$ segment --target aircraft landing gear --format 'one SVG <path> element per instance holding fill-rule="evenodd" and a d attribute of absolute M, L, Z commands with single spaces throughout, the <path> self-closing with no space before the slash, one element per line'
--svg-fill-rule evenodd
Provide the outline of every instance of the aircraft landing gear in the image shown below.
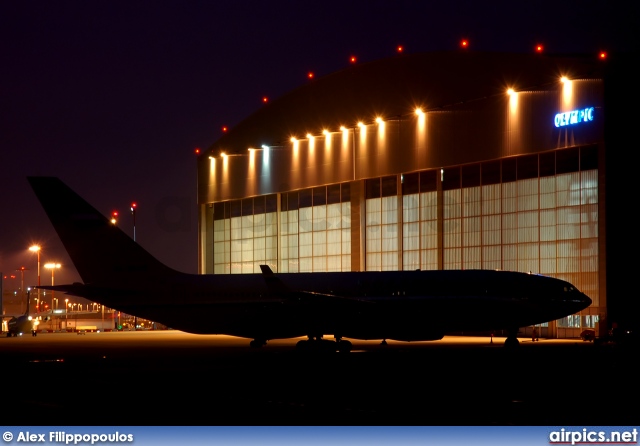
<path fill-rule="evenodd" d="M 249 342 L 251 343 L 249 344 L 251 348 L 258 348 L 262 347 L 267 344 L 267 341 L 265 340 L 259 339 L 255 339 Z"/>
<path fill-rule="evenodd" d="M 352 348 L 352 344 L 350 341 L 342 340 L 341 337 L 336 337 L 335 341 L 321 338 L 323 336 L 309 336 L 308 340 L 300 340 L 296 345 L 296 350 L 308 352 L 337 352 L 346 353 L 350 352 Z"/>
<path fill-rule="evenodd" d="M 343 340 L 340 336 L 336 336 L 336 341 L 337 351 L 341 353 L 348 353 L 352 350 L 353 346 L 351 342 L 347 340 Z"/>
<path fill-rule="evenodd" d="M 517 338 L 518 328 L 514 328 L 516 329 L 512 329 L 508 330 L 507 338 L 505 340 L 504 346 L 507 347 L 511 348 L 519 346 L 519 341 Z"/>

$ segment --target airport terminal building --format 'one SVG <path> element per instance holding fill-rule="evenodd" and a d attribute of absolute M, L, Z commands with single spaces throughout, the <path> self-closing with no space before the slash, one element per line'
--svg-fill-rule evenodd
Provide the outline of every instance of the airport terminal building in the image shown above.
<path fill-rule="evenodd" d="M 606 198 L 622 193 L 617 169 L 625 169 L 625 162 L 610 154 L 625 144 L 623 118 L 616 110 L 623 86 L 611 67 L 616 63 L 593 56 L 549 56 L 541 54 L 478 53 L 463 51 L 404 55 L 360 65 L 314 80 L 261 108 L 198 155 L 199 263 L 200 273 L 227 274 L 260 273 L 260 264 L 267 264 L 276 272 L 368 271 L 434 269 L 495 269 L 537 273 L 569 280 L 594 301 L 584 312 L 539 327 L 542 337 L 577 337 L 584 328 L 603 330 L 604 323 L 610 324 L 608 295 L 618 293 L 614 283 L 623 270 L 615 267 L 613 249 L 622 229 L 613 222 L 624 212 Z"/>

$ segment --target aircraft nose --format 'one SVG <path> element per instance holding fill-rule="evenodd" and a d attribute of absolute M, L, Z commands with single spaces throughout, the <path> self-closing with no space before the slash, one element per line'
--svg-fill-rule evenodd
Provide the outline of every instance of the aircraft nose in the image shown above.
<path fill-rule="evenodd" d="M 575 297 L 574 301 L 579 305 L 580 309 L 581 310 L 585 308 L 586 308 L 592 304 L 592 299 L 587 296 L 587 295 L 579 291 L 578 296 Z"/>

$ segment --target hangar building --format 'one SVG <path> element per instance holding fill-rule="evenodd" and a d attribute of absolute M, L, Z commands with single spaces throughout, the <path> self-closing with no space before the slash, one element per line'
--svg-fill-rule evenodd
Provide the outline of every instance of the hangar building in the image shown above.
<path fill-rule="evenodd" d="M 624 270 L 615 267 L 613 249 L 620 236 L 613 220 L 623 214 L 622 208 L 607 205 L 607 197 L 625 190 L 615 178 L 614 169 L 624 169 L 625 162 L 615 156 L 624 144 L 624 118 L 618 110 L 625 70 L 613 69 L 617 62 L 593 56 L 489 53 L 460 51 L 405 55 L 355 66 L 312 81 L 259 109 L 198 156 L 199 263 L 200 273 L 227 274 L 260 273 L 259 264 L 267 264 L 276 272 L 368 271 L 432 269 L 496 269 L 538 273 L 568 280 L 592 298 L 593 304 L 582 312 L 540 327 L 542 337 L 577 337 L 584 328 L 602 329 L 610 323 L 608 310 L 624 315 L 623 306 L 609 308 L 608 295 L 618 293 L 615 283 Z"/>

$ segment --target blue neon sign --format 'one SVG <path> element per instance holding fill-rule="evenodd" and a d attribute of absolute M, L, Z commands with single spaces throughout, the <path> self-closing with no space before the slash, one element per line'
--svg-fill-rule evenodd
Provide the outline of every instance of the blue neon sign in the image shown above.
<path fill-rule="evenodd" d="M 594 107 L 587 107 L 589 108 L 580 109 L 562 113 L 555 114 L 555 127 L 562 127 L 576 124 L 584 122 L 589 122 L 594 120 Z"/>

